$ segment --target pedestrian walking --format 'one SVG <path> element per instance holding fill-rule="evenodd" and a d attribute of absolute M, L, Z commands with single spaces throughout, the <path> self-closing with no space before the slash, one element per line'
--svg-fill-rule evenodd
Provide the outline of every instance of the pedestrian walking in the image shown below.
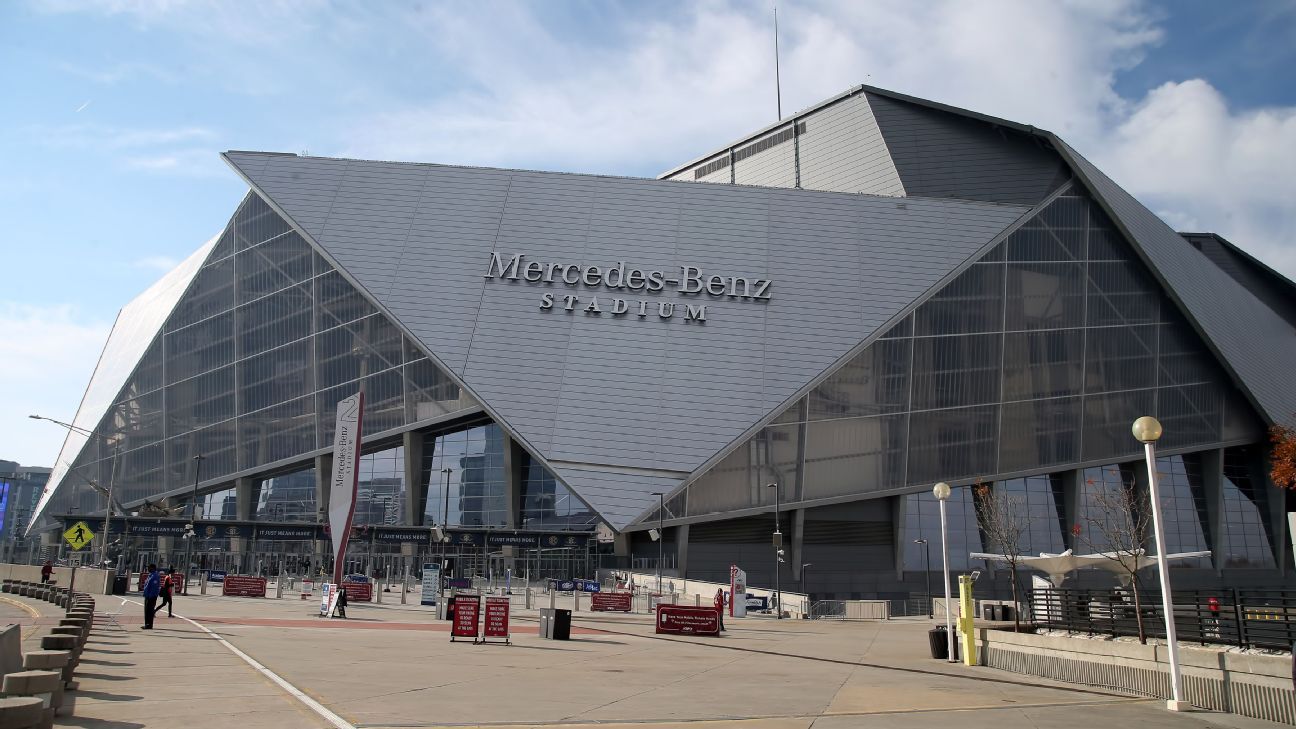
<path fill-rule="evenodd" d="M 52 561 L 47 560 L 41 568 L 41 583 L 46 584 L 50 582 L 53 572 Z"/>
<path fill-rule="evenodd" d="M 334 586 L 338 591 L 338 598 L 336 604 L 335 616 L 346 619 L 347 592 L 341 585 Z"/>
<path fill-rule="evenodd" d="M 148 572 L 143 588 L 144 604 L 144 624 L 140 629 L 153 630 L 153 621 L 157 606 L 158 597 L 161 591 L 161 577 L 155 564 L 149 563 Z"/>
<path fill-rule="evenodd" d="M 161 586 L 160 593 L 161 601 L 156 609 L 160 611 L 162 607 L 166 607 L 168 612 L 168 617 L 174 617 L 173 612 L 173 600 L 172 600 L 175 583 L 174 577 L 175 569 L 171 567 L 161 579 Z"/>

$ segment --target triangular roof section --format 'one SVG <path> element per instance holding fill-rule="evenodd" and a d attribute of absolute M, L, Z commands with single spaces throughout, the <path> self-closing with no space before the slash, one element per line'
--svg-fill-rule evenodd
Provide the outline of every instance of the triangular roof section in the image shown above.
<path fill-rule="evenodd" d="M 123 307 L 119 312 L 72 423 L 79 429 L 92 432 L 107 413 L 154 339 L 219 239 L 219 234 L 210 239 L 176 267 Z M 85 433 L 69 430 L 30 522 L 34 524 L 60 486 L 69 469 L 89 440 Z"/>
<path fill-rule="evenodd" d="M 1296 389 L 1292 388 L 1288 373 L 1296 346 L 1296 328 L 1198 250 L 1143 205 L 1062 140 L 1054 142 L 1080 178 L 1144 258 L 1165 289 L 1251 399 L 1253 405 L 1269 423 L 1286 422 L 1296 414 Z"/>
<path fill-rule="evenodd" d="M 1025 206 L 963 201 L 888 197 L 568 174 L 229 152 L 224 157 L 258 192 L 470 390 L 486 410 L 619 530 L 709 458 L 786 404 L 797 391 L 942 281 L 1027 211 Z M 593 267 L 661 271 L 663 279 L 720 276 L 724 293 L 686 296 L 673 283 L 654 293 L 488 276 L 493 254 L 547 265 Z M 768 299 L 726 295 L 734 278 L 770 282 Z M 689 305 L 706 305 L 705 321 L 684 321 Z M 612 314 L 613 298 L 627 301 L 627 314 Z M 545 294 L 554 296 L 551 308 L 542 308 Z M 601 312 L 587 309 L 598 296 Z"/>

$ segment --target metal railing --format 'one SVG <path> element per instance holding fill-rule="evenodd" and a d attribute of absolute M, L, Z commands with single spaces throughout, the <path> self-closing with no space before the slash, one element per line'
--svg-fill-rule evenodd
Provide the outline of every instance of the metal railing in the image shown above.
<path fill-rule="evenodd" d="M 886 620 L 890 618 L 890 601 L 882 600 L 822 600 L 813 602 L 810 606 L 810 619 L 839 620 Z"/>
<path fill-rule="evenodd" d="M 1173 593 L 1173 614 L 1178 640 L 1184 643 L 1219 644 L 1288 650 L 1296 640 L 1296 590 L 1211 590 L 1177 591 Z M 1137 610 L 1133 591 L 1126 589 L 1087 590 L 1083 589 L 1049 589 L 1028 592 L 1027 603 L 1037 627 L 1091 635 L 1138 636 L 1140 615 L 1145 636 L 1164 639 L 1165 625 L 1159 591 L 1139 590 Z"/>

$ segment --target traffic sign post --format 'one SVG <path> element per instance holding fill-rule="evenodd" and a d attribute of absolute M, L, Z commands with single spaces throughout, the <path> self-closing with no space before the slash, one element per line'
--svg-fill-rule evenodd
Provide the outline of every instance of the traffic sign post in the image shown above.
<path fill-rule="evenodd" d="M 83 521 L 79 521 L 63 533 L 64 538 L 74 551 L 80 551 L 90 544 L 95 535 L 88 525 Z M 75 602 L 72 598 L 74 594 L 75 578 L 78 560 L 73 560 L 71 566 L 68 589 L 69 596 L 65 613 L 69 615 Z"/>

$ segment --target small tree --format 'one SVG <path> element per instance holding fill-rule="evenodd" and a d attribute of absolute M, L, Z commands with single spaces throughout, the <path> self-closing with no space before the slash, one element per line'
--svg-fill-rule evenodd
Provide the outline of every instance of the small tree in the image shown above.
<path fill-rule="evenodd" d="M 988 550 L 999 553 L 1009 566 L 1012 596 L 1014 604 L 1014 632 L 1020 632 L 1020 617 L 1017 572 L 1024 553 L 1023 542 L 1029 528 L 1029 519 L 1024 498 L 995 491 L 990 485 L 978 481 L 972 488 L 979 525 L 984 535 Z"/>
<path fill-rule="evenodd" d="M 1149 497 L 1131 484 L 1123 484 L 1114 490 L 1103 490 L 1092 495 L 1091 503 L 1095 508 L 1084 516 L 1089 528 L 1077 530 L 1077 535 L 1090 549 L 1112 561 L 1118 568 L 1118 572 L 1127 579 L 1133 594 L 1139 639 L 1141 643 L 1146 643 L 1138 581 L 1138 558 L 1143 553 L 1152 524 Z"/>
<path fill-rule="evenodd" d="M 1281 425 L 1275 425 L 1270 428 L 1270 438 L 1272 445 L 1270 457 L 1271 463 L 1271 477 L 1275 485 L 1281 488 L 1296 491 L 1296 429 Z"/>

